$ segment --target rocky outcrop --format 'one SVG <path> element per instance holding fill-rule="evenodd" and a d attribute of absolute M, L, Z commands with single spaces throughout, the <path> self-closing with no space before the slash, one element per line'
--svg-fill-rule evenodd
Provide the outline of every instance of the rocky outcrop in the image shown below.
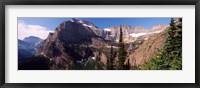
<path fill-rule="evenodd" d="M 143 64 L 147 61 L 153 57 L 160 52 L 158 51 L 161 50 L 165 44 L 165 42 L 167 38 L 167 29 L 163 29 L 165 30 L 160 33 L 156 34 L 155 34 L 151 36 L 140 45 L 139 46 L 133 53 L 132 52 L 128 58 L 131 66 L 138 66 Z"/>

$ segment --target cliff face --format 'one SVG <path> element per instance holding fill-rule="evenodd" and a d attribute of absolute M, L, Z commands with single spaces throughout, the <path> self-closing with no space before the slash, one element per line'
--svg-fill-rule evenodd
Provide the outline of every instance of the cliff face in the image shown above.
<path fill-rule="evenodd" d="M 132 66 L 136 66 L 144 64 L 144 63 L 153 57 L 160 52 L 158 51 L 161 50 L 163 47 L 167 38 L 167 29 L 165 29 L 165 30 L 157 34 L 152 35 L 140 45 L 139 46 L 136 50 L 131 53 L 128 58 L 129 60 L 130 65 Z"/>
<path fill-rule="evenodd" d="M 82 21 L 72 20 L 74 21 L 67 21 L 62 23 L 55 29 L 54 33 L 50 33 L 48 37 L 43 41 L 41 43 L 37 51 L 37 55 L 43 55 L 48 58 L 53 62 L 51 69 L 69 69 L 73 62 L 79 61 L 86 60 L 90 57 L 96 57 L 94 53 L 95 52 L 94 49 L 106 47 L 108 44 L 109 46 L 109 41 L 105 40 L 97 35 L 97 27 L 93 25 L 94 24 L 88 22 Z"/>
<path fill-rule="evenodd" d="M 121 25 L 123 33 L 123 38 L 125 43 L 128 43 L 133 42 L 138 40 L 139 37 L 141 39 L 142 38 L 144 39 L 148 37 L 152 34 L 157 33 L 163 30 L 164 29 L 165 29 L 170 25 L 157 25 L 152 27 L 152 29 L 146 29 L 141 26 L 132 27 L 128 25 Z M 112 27 L 104 29 L 104 30 L 102 34 L 103 38 L 105 38 L 105 39 L 118 42 L 119 38 L 120 26 L 115 26 L 113 27 Z"/>

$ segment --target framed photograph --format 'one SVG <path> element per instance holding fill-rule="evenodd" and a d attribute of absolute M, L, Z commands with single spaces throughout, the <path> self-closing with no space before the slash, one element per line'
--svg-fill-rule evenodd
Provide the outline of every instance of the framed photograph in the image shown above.
<path fill-rule="evenodd" d="M 153 0 L 132 0 L 134 1 L 125 0 L 121 1 L 117 0 L 112 0 L 104 1 L 98 0 L 94 1 L 90 0 L 48 0 L 35 1 L 15 0 L 9 0 L 7 1 L 1 1 L 1 25 L 1 36 L 0 40 L 1 48 L 0 71 L 1 87 L 13 87 L 17 88 L 26 87 L 70 87 L 96 87 L 98 86 L 107 88 L 112 87 L 126 87 L 130 88 L 135 87 L 153 87 L 192 88 L 200 87 L 199 74 L 199 39 L 199 14 L 200 4 L 199 0 L 169 0 L 165 1 Z"/>

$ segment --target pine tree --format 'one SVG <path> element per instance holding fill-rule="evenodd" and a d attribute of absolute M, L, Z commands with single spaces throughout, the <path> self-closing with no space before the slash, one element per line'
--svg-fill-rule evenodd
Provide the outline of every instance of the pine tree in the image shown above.
<path fill-rule="evenodd" d="M 111 47 L 109 59 L 107 61 L 107 69 L 110 70 L 114 70 L 114 58 L 113 49 L 113 45 L 111 43 Z"/>
<path fill-rule="evenodd" d="M 109 61 L 110 57 L 107 59 L 106 65 L 106 69 L 109 70 L 110 70 L 109 66 L 110 67 Z"/>
<path fill-rule="evenodd" d="M 175 44 L 174 46 L 175 41 L 174 37 L 176 28 L 175 25 L 174 20 L 172 17 L 171 20 L 170 27 L 168 31 L 168 36 L 167 41 L 165 47 L 166 52 L 169 53 L 174 50 L 174 48 Z"/>
<path fill-rule="evenodd" d="M 175 21 L 173 18 L 171 19 L 170 28 L 168 32 L 168 37 L 165 47 L 164 47 L 166 52 L 168 55 L 170 59 L 172 59 L 176 56 L 177 57 L 182 57 L 182 19 L 180 18 L 176 19 L 176 24 Z"/>
<path fill-rule="evenodd" d="M 168 37 L 165 43 L 165 45 L 161 52 L 153 58 L 146 64 L 142 66 L 139 67 L 139 69 L 143 69 L 147 70 L 151 69 L 156 70 L 181 70 L 182 68 L 182 18 L 173 19 L 172 17 L 171 21 L 170 26 L 167 31 L 168 31 Z"/>
<path fill-rule="evenodd" d="M 125 49 L 125 46 L 123 41 L 123 37 L 122 26 L 120 26 L 120 34 L 119 43 L 118 56 L 118 64 L 117 69 L 121 70 L 125 70 L 126 68 L 124 64 L 124 63 L 126 59 L 127 53 Z"/>
<path fill-rule="evenodd" d="M 130 68 L 130 63 L 128 58 L 127 63 L 125 66 L 126 68 L 124 69 L 129 70 Z"/>

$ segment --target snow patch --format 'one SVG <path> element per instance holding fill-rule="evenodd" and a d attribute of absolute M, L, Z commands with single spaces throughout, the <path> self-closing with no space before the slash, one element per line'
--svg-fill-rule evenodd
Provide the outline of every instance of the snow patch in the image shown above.
<path fill-rule="evenodd" d="M 36 46 L 42 42 L 44 40 L 42 40 L 36 43 L 35 42 L 35 46 Z"/>
<path fill-rule="evenodd" d="M 81 20 L 78 20 L 79 23 L 85 23 Z"/>
<path fill-rule="evenodd" d="M 74 22 L 73 18 L 72 20 L 69 21 Z"/>
<path fill-rule="evenodd" d="M 111 29 L 107 28 L 103 29 L 106 31 L 111 31 Z"/>
<path fill-rule="evenodd" d="M 160 31 L 150 32 L 153 33 L 159 33 L 163 31 L 164 30 L 158 30 Z"/>
<path fill-rule="evenodd" d="M 78 63 L 82 63 L 83 61 L 83 59 L 80 60 L 82 61 L 77 61 Z"/>
<path fill-rule="evenodd" d="M 133 33 L 128 35 L 130 35 L 130 36 L 134 37 L 138 37 L 143 36 L 149 34 L 147 33 Z"/>
<path fill-rule="evenodd" d="M 83 24 L 83 26 L 89 26 L 87 24 Z"/>
<path fill-rule="evenodd" d="M 135 33 L 129 34 L 130 36 L 138 38 L 136 37 L 138 37 L 146 35 L 159 33 L 163 31 L 164 30 L 160 30 L 158 31 L 147 33 Z"/>
<path fill-rule="evenodd" d="M 83 24 L 83 26 L 89 27 L 93 27 L 92 26 L 85 24 Z"/>

